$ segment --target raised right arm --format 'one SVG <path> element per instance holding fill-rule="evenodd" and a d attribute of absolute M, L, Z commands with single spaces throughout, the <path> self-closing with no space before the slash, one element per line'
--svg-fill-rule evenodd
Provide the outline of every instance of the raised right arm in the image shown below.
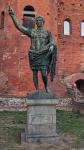
<path fill-rule="evenodd" d="M 31 37 L 31 29 L 26 28 L 23 26 L 22 25 L 17 19 L 15 15 L 14 14 L 13 10 L 10 6 L 9 8 L 9 14 L 11 17 L 15 26 L 18 30 L 24 34 L 29 35 L 27 36 Z"/>

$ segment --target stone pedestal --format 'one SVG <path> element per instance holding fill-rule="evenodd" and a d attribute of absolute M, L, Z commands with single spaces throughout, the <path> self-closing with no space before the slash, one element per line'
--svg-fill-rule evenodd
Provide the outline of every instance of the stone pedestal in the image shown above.
<path fill-rule="evenodd" d="M 57 103 L 56 99 L 39 99 L 37 100 L 33 99 L 35 100 L 30 99 L 32 100 L 27 99 L 28 108 L 27 109 L 27 126 L 25 130 L 25 133 L 22 133 L 21 136 L 21 140 L 22 144 L 29 143 L 44 143 L 55 144 L 59 144 L 60 142 L 59 137 L 56 132 L 56 103 Z"/>

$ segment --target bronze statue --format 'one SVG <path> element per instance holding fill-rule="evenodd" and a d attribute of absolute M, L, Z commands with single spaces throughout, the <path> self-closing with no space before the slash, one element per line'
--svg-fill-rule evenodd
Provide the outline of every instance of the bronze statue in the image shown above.
<path fill-rule="evenodd" d="M 9 14 L 11 17 L 17 29 L 23 33 L 24 34 L 31 38 L 31 45 L 29 51 L 29 60 L 30 66 L 33 72 L 33 79 L 34 85 L 36 89 L 36 91 L 39 91 L 38 82 L 38 71 L 40 71 L 42 76 L 42 78 L 46 92 L 48 92 L 47 83 L 47 74 L 50 73 L 51 81 L 53 81 L 53 78 L 55 74 L 56 57 L 57 49 L 55 44 L 52 39 L 51 34 L 49 31 L 45 30 L 43 26 L 44 26 L 44 22 L 45 22 L 44 18 L 40 16 L 36 17 L 36 24 L 37 28 L 33 29 L 35 28 L 30 29 L 32 28 L 27 28 L 21 25 L 14 14 L 14 13 L 11 7 L 9 7 Z"/>

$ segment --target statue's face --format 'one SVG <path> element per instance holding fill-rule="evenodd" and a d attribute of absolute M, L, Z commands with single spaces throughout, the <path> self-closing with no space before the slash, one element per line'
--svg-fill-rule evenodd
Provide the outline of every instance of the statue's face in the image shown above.
<path fill-rule="evenodd" d="M 37 20 L 36 18 L 36 23 L 37 27 L 43 27 L 44 23 L 44 22 L 43 18 L 38 18 Z"/>

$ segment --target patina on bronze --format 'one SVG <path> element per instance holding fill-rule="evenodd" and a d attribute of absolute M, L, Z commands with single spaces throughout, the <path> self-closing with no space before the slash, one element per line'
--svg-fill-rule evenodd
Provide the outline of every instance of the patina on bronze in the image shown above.
<path fill-rule="evenodd" d="M 38 26 L 34 29 L 29 28 L 25 28 L 25 27 L 21 25 L 14 14 L 13 10 L 10 6 L 9 9 L 9 14 L 11 17 L 17 29 L 20 31 L 24 34 L 31 38 L 31 45 L 29 51 L 29 60 L 30 66 L 33 72 L 33 79 L 36 90 L 39 91 L 38 82 L 38 71 L 40 71 L 42 76 L 42 78 L 46 92 L 48 92 L 47 83 L 47 74 L 50 73 L 51 80 L 52 82 L 55 74 L 56 59 L 57 51 L 57 49 L 56 44 L 53 42 L 51 34 L 49 31 L 45 30 L 43 26 L 44 26 L 44 22 L 45 22 L 44 18 L 41 16 L 36 17 L 36 26 Z"/>

